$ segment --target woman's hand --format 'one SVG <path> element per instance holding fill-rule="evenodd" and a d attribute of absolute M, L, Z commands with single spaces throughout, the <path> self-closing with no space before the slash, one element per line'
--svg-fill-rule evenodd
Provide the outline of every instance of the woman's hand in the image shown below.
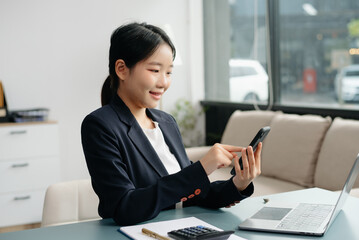
<path fill-rule="evenodd" d="M 219 144 L 217 143 L 217 144 L 213 145 L 211 149 L 208 152 L 200 161 L 203 167 L 207 174 L 208 175 L 210 175 L 215 170 L 220 168 L 229 166 L 232 163 L 232 159 L 236 157 L 238 155 L 234 152 L 241 152 L 243 148 L 235 146 Z"/>
<path fill-rule="evenodd" d="M 248 186 L 252 181 L 252 180 L 261 174 L 261 157 L 262 143 L 260 142 L 254 154 L 253 149 L 250 145 L 247 149 L 243 148 L 241 152 L 242 156 L 243 170 L 241 170 L 239 163 L 239 157 L 235 156 L 234 164 L 236 173 L 235 178 L 234 176 L 233 181 L 235 185 L 239 191 L 242 191 L 248 187 Z"/>

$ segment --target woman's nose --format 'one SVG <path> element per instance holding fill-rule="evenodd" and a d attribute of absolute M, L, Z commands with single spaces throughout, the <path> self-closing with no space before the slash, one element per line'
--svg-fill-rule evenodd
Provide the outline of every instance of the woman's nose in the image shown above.
<path fill-rule="evenodd" d="M 166 88 L 169 82 L 169 76 L 168 78 L 167 74 L 161 74 L 161 75 L 157 83 L 159 88 L 160 87 Z"/>

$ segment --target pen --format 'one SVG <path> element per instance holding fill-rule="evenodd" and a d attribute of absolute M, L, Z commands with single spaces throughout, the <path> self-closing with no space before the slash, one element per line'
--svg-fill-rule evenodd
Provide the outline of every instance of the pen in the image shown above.
<path fill-rule="evenodd" d="M 149 230 L 145 228 L 142 228 L 142 233 L 143 233 L 148 236 L 156 239 L 163 240 L 170 240 L 170 238 L 166 237 L 154 232 Z"/>

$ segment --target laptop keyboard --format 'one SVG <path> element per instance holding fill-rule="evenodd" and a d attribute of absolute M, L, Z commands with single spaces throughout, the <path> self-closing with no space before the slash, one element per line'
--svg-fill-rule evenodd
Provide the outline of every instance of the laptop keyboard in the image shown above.
<path fill-rule="evenodd" d="M 292 210 L 281 222 L 277 227 L 277 229 L 284 230 L 291 230 L 310 231 L 314 231 L 318 229 L 323 222 L 333 209 L 333 205 L 313 204 L 300 203 L 297 207 Z"/>

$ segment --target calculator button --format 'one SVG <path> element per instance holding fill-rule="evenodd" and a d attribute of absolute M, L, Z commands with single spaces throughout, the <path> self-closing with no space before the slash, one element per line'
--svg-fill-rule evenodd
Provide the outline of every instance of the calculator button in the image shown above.
<path fill-rule="evenodd" d="M 219 231 L 209 228 L 202 226 L 197 226 L 193 227 L 190 227 L 182 229 L 175 230 L 167 233 L 169 236 L 175 239 L 182 240 L 223 240 L 228 239 L 230 235 L 234 233 L 234 231 Z"/>

